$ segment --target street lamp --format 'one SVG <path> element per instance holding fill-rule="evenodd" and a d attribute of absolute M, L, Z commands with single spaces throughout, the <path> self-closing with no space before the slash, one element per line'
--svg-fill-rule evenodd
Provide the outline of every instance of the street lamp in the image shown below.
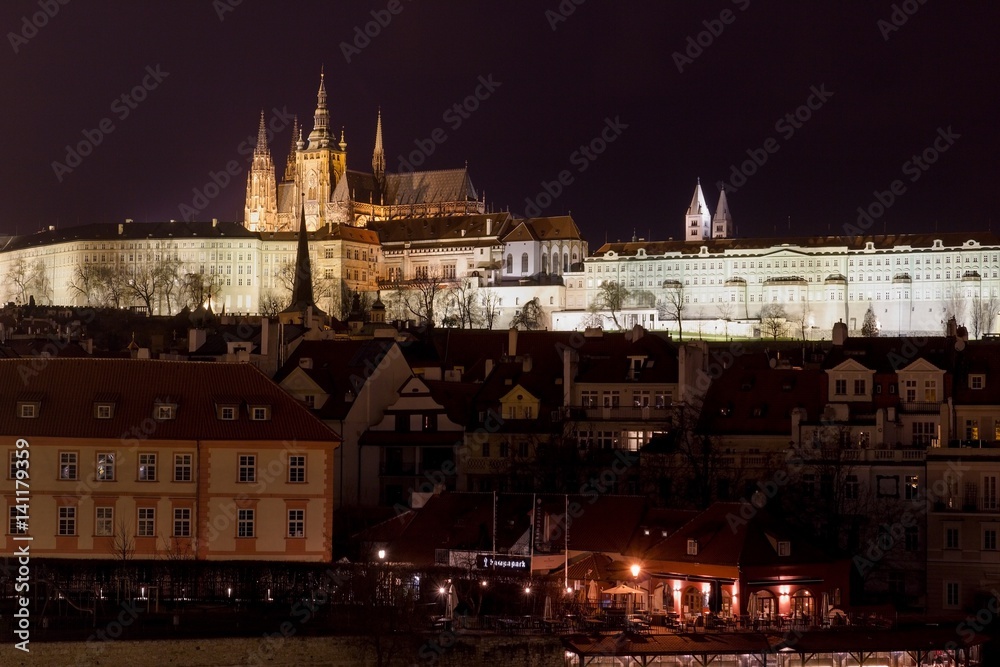
<path fill-rule="evenodd" d="M 380 549 L 377 554 L 379 559 L 383 561 L 384 561 L 385 557 L 386 557 L 386 553 L 385 549 Z"/>

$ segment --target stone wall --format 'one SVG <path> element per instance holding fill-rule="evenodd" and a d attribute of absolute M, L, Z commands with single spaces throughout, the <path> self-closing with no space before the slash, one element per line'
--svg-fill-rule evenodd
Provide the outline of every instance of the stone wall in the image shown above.
<path fill-rule="evenodd" d="M 10 644 L 0 645 L 0 665 L 7 667 L 57 666 L 62 667 L 120 666 L 139 667 L 221 667 L 251 665 L 293 665 L 305 667 L 355 667 L 361 665 L 377 665 L 376 644 L 382 650 L 384 667 L 407 667 L 436 665 L 444 667 L 563 667 L 564 650 L 557 637 L 506 637 L 445 633 L 420 640 L 383 638 L 378 643 L 372 637 L 292 637 L 176 640 L 30 643 L 30 654 L 17 650 Z"/>

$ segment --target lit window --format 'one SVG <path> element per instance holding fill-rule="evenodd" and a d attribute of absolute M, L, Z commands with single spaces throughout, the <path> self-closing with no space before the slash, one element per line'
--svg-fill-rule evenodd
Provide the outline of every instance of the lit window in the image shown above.
<path fill-rule="evenodd" d="M 95 479 L 102 481 L 113 481 L 115 478 L 115 454 L 111 452 L 97 453 Z"/>
<path fill-rule="evenodd" d="M 698 541 L 695 539 L 687 539 L 687 555 L 698 555 Z"/>
<path fill-rule="evenodd" d="M 138 473 L 138 477 L 139 481 L 156 481 L 157 455 L 154 453 L 140 453 L 138 458 L 139 462 Z"/>
<path fill-rule="evenodd" d="M 59 479 L 64 480 L 77 480 L 77 472 L 78 456 L 76 452 L 60 452 L 60 466 Z"/>
<path fill-rule="evenodd" d="M 304 509 L 290 509 L 288 512 L 288 537 L 293 538 L 300 538 L 304 537 Z"/>

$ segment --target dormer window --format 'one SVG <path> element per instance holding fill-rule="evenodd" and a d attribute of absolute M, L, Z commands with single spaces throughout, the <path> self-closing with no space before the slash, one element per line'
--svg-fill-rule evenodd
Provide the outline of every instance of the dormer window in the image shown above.
<path fill-rule="evenodd" d="M 777 544 L 777 551 L 779 557 L 786 557 L 790 556 L 790 541 L 779 541 Z"/>
<path fill-rule="evenodd" d="M 698 541 L 695 539 L 687 539 L 687 555 L 692 556 L 698 555 Z"/>
<path fill-rule="evenodd" d="M 250 406 L 250 419 L 256 421 L 266 421 L 271 419 L 271 411 L 270 406 L 258 406 Z"/>
<path fill-rule="evenodd" d="M 985 385 L 985 379 L 986 379 L 984 374 L 973 374 L 969 376 L 969 388 L 973 390 L 980 390 L 984 389 Z"/>
<path fill-rule="evenodd" d="M 159 421 L 175 420 L 176 412 L 176 405 L 172 404 L 167 404 L 159 403 L 155 405 L 154 411 L 155 419 Z"/>
<path fill-rule="evenodd" d="M 236 408 L 232 406 L 224 406 L 220 408 L 219 417 L 222 420 L 236 420 Z"/>
<path fill-rule="evenodd" d="M 17 406 L 19 418 L 30 419 L 38 417 L 40 404 L 35 402 L 19 402 Z"/>
<path fill-rule="evenodd" d="M 112 419 L 114 412 L 114 404 L 110 403 L 95 403 L 94 408 L 94 417 L 98 419 Z"/>

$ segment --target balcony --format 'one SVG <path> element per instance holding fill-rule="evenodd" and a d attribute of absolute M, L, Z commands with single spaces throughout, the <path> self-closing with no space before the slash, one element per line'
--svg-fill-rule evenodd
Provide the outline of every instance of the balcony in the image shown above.
<path fill-rule="evenodd" d="M 482 457 L 471 457 L 462 464 L 465 473 L 470 474 L 491 474 L 505 472 L 510 468 L 510 461 L 507 459 Z"/>
<path fill-rule="evenodd" d="M 573 419 L 579 420 L 634 421 L 646 421 L 650 420 L 659 421 L 670 421 L 675 411 L 669 406 L 658 407 L 650 406 L 641 407 L 623 406 L 608 407 L 598 406 L 579 406 L 571 408 L 571 415 Z"/>
<path fill-rule="evenodd" d="M 900 412 L 910 414 L 940 414 L 942 404 L 938 402 L 899 402 L 899 408 Z"/>

